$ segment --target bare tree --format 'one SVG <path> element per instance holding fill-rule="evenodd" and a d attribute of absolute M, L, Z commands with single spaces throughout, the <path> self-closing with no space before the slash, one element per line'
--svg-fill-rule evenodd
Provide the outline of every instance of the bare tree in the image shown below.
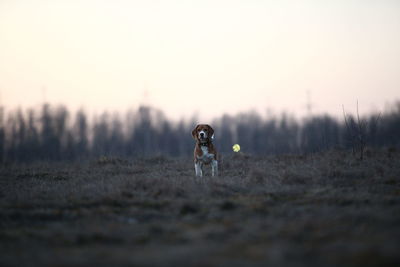
<path fill-rule="evenodd" d="M 350 137 L 350 141 L 352 149 L 354 155 L 358 154 L 359 159 L 362 160 L 364 159 L 364 154 L 367 143 L 368 135 L 367 129 L 368 127 L 368 121 L 365 119 L 360 119 L 359 113 L 358 100 L 357 101 L 356 112 L 357 120 L 350 116 L 345 113 L 344 105 L 342 105 L 344 119 L 347 131 Z M 374 128 L 377 128 L 378 121 L 380 117 L 380 114 L 377 115 L 374 121 L 369 122 L 373 124 Z"/>

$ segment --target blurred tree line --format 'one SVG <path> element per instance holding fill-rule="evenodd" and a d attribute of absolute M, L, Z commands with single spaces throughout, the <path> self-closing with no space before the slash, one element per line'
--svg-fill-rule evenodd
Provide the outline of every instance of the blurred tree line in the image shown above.
<path fill-rule="evenodd" d="M 103 156 L 128 157 L 143 157 L 155 155 L 186 156 L 193 152 L 194 141 L 191 136 L 191 131 L 198 122 L 195 118 L 188 121 L 170 122 L 160 110 L 141 105 L 136 111 L 130 111 L 123 115 L 119 114 L 104 113 L 89 119 L 87 114 L 82 110 L 72 114 L 66 107 L 44 104 L 39 111 L 32 109 L 11 111 L 6 114 L 4 108 L 0 107 L 0 162 L 26 162 L 38 160 L 78 160 Z M 347 124 L 328 115 L 314 116 L 298 121 L 292 116 L 285 114 L 278 116 L 269 115 L 265 118 L 254 112 L 243 113 L 235 116 L 225 115 L 214 120 L 211 124 L 215 130 L 215 144 L 221 153 L 231 153 L 233 143 L 240 143 L 243 152 L 260 155 L 291 153 L 309 153 L 332 149 L 349 149 L 353 146 L 351 137 L 355 134 L 364 134 L 368 146 L 377 147 L 400 147 L 400 142 L 400 102 L 383 114 L 370 115 L 362 118 L 362 132 L 357 132 L 357 119 L 351 115 L 347 115 Z"/>

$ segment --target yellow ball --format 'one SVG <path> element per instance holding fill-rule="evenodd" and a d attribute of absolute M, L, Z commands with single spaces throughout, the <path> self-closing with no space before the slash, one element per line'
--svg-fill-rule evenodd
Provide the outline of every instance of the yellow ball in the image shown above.
<path fill-rule="evenodd" d="M 240 145 L 238 144 L 234 144 L 232 148 L 234 152 L 239 152 L 240 150 Z"/>

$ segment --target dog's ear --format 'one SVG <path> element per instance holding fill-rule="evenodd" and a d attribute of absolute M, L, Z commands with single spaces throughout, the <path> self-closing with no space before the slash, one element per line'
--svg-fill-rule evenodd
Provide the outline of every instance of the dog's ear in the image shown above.
<path fill-rule="evenodd" d="M 207 124 L 207 126 L 209 131 L 209 135 L 210 139 L 214 134 L 214 131 L 212 127 L 211 126 Z"/>
<path fill-rule="evenodd" d="M 197 125 L 192 131 L 192 137 L 195 139 L 197 139 L 197 129 L 199 125 Z"/>

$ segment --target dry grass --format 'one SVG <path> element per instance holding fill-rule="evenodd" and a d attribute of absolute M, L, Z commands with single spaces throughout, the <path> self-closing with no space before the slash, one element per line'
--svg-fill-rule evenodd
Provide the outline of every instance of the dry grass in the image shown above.
<path fill-rule="evenodd" d="M 334 151 L 321 154 L 302 156 L 253 157 L 247 154 L 225 155 L 220 177 L 195 178 L 192 162 L 188 159 L 173 159 L 159 157 L 137 160 L 106 158 L 80 163 L 43 163 L 3 166 L 0 170 L 0 266 L 7 266 L 139 266 L 264 266 L 268 263 L 272 266 L 383 266 L 400 264 L 400 153 L 389 154 L 384 151 L 370 151 L 364 161 L 355 160 L 347 151 Z"/>

